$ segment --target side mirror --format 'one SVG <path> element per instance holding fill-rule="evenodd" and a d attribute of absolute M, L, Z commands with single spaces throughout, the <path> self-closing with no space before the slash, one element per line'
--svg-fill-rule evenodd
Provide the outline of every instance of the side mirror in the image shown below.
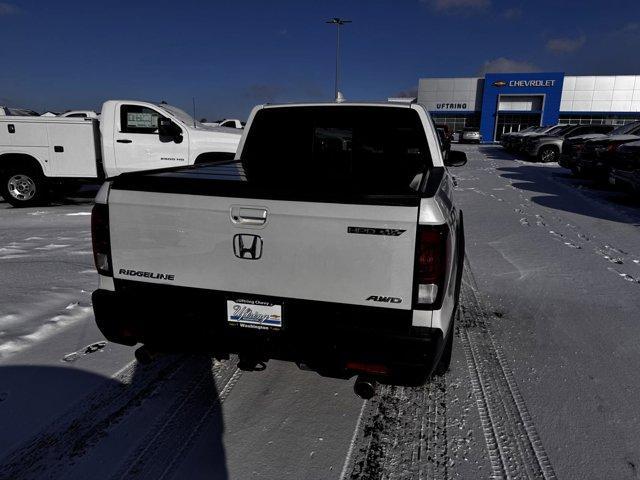
<path fill-rule="evenodd" d="M 160 137 L 172 137 L 178 144 L 182 139 L 182 131 L 180 127 L 174 123 L 171 119 L 163 117 L 158 118 L 158 133 Z"/>
<path fill-rule="evenodd" d="M 467 157 L 465 152 L 459 151 L 449 151 L 447 157 L 444 161 L 445 166 L 451 167 L 455 167 L 464 166 L 467 162 Z"/>

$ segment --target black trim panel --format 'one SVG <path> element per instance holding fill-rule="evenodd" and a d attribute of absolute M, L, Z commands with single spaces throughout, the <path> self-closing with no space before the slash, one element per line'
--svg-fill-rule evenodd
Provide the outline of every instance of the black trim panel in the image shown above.
<path fill-rule="evenodd" d="M 440 188 L 442 182 L 444 177 L 445 171 L 445 167 L 432 167 L 428 174 L 424 190 L 421 196 L 423 198 L 429 198 L 434 197 Z"/>
<path fill-rule="evenodd" d="M 274 358 L 314 365 L 316 370 L 339 370 L 345 366 L 347 361 L 358 361 L 398 366 L 430 367 L 442 344 L 442 332 L 437 329 L 417 329 L 412 326 L 412 311 L 249 295 L 115 279 L 116 291 L 96 290 L 92 296 L 96 323 L 109 341 L 131 345 L 141 341 L 163 351 L 205 351 L 220 355 L 235 353 L 266 359 Z M 248 297 L 281 304 L 283 309 L 283 326 L 281 331 L 257 331 L 228 325 L 226 321 L 226 299 Z"/>

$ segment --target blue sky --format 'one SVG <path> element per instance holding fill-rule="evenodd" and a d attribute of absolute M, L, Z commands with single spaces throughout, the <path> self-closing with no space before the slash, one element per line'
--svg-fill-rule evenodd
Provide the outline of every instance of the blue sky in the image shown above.
<path fill-rule="evenodd" d="M 113 98 L 163 100 L 191 111 L 191 97 L 196 97 L 198 117 L 214 118 L 236 116 L 245 118 L 253 105 L 264 102 L 331 100 L 333 93 L 335 29 L 323 21 L 337 15 L 354 21 L 343 29 L 342 90 L 348 99 L 381 99 L 415 88 L 421 76 L 473 76 L 486 71 L 563 71 L 569 74 L 640 74 L 640 0 L 537 0 L 533 1 L 459 0 L 226 1 L 125 1 L 19 0 L 0 3 L 0 104 L 43 109 L 99 108 L 102 101 Z"/>

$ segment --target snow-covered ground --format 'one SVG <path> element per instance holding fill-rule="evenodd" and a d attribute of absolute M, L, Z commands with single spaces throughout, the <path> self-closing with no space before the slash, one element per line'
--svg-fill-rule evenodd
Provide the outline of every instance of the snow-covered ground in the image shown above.
<path fill-rule="evenodd" d="M 465 212 L 468 259 L 451 371 L 421 388 L 379 386 L 379 396 L 365 403 L 352 393 L 352 382 L 324 378 L 282 362 L 270 362 L 265 372 L 239 372 L 234 361 L 216 362 L 201 356 L 166 356 L 146 367 L 133 362 L 133 348 L 106 343 L 94 324 L 89 298 L 97 283 L 91 254 L 89 200 L 76 199 L 57 206 L 19 210 L 0 204 L 0 478 L 129 478 L 286 479 L 397 478 L 636 478 L 640 457 L 637 372 L 640 362 L 638 311 L 640 304 L 640 202 L 628 196 L 572 179 L 559 166 L 533 164 L 514 159 L 498 147 L 456 146 L 469 153 L 469 165 L 453 170 L 458 180 L 457 197 Z"/>

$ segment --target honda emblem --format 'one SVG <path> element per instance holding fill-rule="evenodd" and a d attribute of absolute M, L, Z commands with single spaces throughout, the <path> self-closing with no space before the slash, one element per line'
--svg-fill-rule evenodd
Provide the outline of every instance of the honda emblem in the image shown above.
<path fill-rule="evenodd" d="M 236 234 L 233 238 L 233 243 L 234 253 L 237 258 L 255 260 L 260 259 L 262 255 L 263 241 L 261 237 L 257 235 L 243 234 Z"/>

